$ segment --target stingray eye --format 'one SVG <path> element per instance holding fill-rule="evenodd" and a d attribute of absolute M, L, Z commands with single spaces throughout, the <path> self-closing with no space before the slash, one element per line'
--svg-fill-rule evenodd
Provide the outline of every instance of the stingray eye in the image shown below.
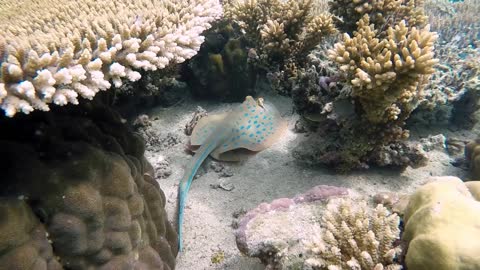
<path fill-rule="evenodd" d="M 264 99 L 261 97 L 260 96 L 257 100 L 257 105 L 264 109 L 265 109 L 264 103 Z"/>

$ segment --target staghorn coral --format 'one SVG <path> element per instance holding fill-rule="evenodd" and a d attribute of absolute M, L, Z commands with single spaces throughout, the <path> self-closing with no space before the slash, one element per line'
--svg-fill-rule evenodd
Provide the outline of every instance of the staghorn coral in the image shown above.
<path fill-rule="evenodd" d="M 428 20 L 427 16 L 425 16 L 423 7 L 424 3 L 424 0 L 338 0 L 336 1 L 329 1 L 330 12 L 336 16 L 337 16 L 337 25 L 341 30 L 350 34 L 354 32 L 356 28 L 356 23 L 365 15 L 369 15 L 371 23 L 375 26 L 376 29 L 381 29 L 391 25 L 397 24 L 402 20 L 407 21 L 409 26 L 424 27 Z"/>
<path fill-rule="evenodd" d="M 98 103 L 100 94 L 92 101 L 83 102 L 78 106 L 58 107 L 49 112 L 36 112 L 29 116 L 20 115 L 13 119 L 4 117 L 0 118 L 2 129 L 0 137 L 0 168 L 2 172 L 0 196 L 0 212 L 12 217 L 1 221 L 2 233 L 6 233 L 9 237 L 0 237 L 0 269 L 159 269 L 163 270 L 174 269 L 177 250 L 177 237 L 175 231 L 167 219 L 165 209 L 166 198 L 155 179 L 153 168 L 144 157 L 145 144 L 139 135 L 133 133 L 126 127 L 122 118 L 108 107 Z"/>
<path fill-rule="evenodd" d="M 290 0 L 285 1 L 277 0 L 231 0 L 225 7 L 225 16 L 230 19 L 236 22 L 243 30 L 247 39 L 255 49 L 258 57 L 258 61 L 257 65 L 268 70 L 284 69 L 285 65 L 290 62 L 301 67 L 305 56 L 327 36 L 336 32 L 332 18 L 329 14 L 313 12 L 313 7 L 312 0 L 300 0 L 302 1 Z"/>
<path fill-rule="evenodd" d="M 428 25 L 424 28 L 408 27 L 405 21 L 400 21 L 398 25 L 388 27 L 385 39 L 379 38 L 378 31 L 370 22 L 369 16 L 365 15 L 358 23 L 358 27 L 352 38 L 346 33 L 342 42 L 335 44 L 335 48 L 329 51 L 330 58 L 336 61 L 352 86 L 352 97 L 358 99 L 367 120 L 374 124 L 399 121 L 404 121 L 416 107 L 421 96 L 423 88 L 429 77 L 434 71 L 433 66 L 439 61 L 434 59 L 433 46 L 437 36 L 429 30 Z"/>
<path fill-rule="evenodd" d="M 19 112 L 28 113 L 34 110 L 49 110 L 49 103 L 64 105 L 68 103 L 78 104 L 78 96 L 91 100 L 98 91 L 108 89 L 111 85 L 110 80 L 117 87 L 122 84 L 122 77 L 132 81 L 138 80 L 141 76 L 137 69 L 150 70 L 162 69 L 171 63 L 179 63 L 195 55 L 204 39 L 200 34 L 221 14 L 221 4 L 216 0 L 172 1 L 129 0 L 115 1 L 104 0 L 96 1 L 89 0 L 75 1 L 58 0 L 42 1 L 23 0 L 14 2 L 8 1 L 0 1 L 0 60 L 2 58 L 0 76 L 0 106 L 7 116 L 12 116 Z"/>
<path fill-rule="evenodd" d="M 320 227 L 316 227 L 315 233 L 307 247 L 308 247 L 311 253 L 305 263 L 313 269 L 319 269 L 338 270 L 343 269 L 362 270 L 380 270 L 384 269 L 389 270 L 402 269 L 402 266 L 396 262 L 396 257 L 400 254 L 401 250 L 395 243 L 400 237 L 400 218 L 395 214 L 391 214 L 383 205 L 379 204 L 373 209 L 368 207 L 366 202 L 357 202 L 350 199 L 333 199 L 327 204 L 327 208 L 323 213 L 321 218 Z"/>

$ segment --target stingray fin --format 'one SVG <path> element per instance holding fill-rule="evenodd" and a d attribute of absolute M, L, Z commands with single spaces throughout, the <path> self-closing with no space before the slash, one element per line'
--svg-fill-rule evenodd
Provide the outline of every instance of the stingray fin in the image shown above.
<path fill-rule="evenodd" d="M 235 149 L 225 152 L 221 151 L 221 148 L 218 148 L 210 154 L 214 159 L 222 161 L 237 162 L 246 160 L 251 157 L 251 156 L 256 154 L 256 152 L 243 148 Z"/>
<path fill-rule="evenodd" d="M 215 114 L 206 116 L 200 119 L 194 128 L 191 135 L 190 139 L 190 143 L 192 146 L 203 145 L 207 139 L 215 130 L 222 122 L 228 114 L 227 112 L 225 113 Z"/>

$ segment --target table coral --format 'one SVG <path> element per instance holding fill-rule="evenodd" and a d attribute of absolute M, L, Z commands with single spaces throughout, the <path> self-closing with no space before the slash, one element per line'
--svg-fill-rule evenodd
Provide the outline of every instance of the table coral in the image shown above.
<path fill-rule="evenodd" d="M 169 0 L 164 1 L 130 0 L 114 1 L 106 0 L 94 1 L 90 0 L 74 1 L 57 0 L 43 1 L 22 0 L 14 2 L 8 1 L 0 1 L 0 56 L 2 60 L 0 74 L 0 106 L 7 116 L 12 116 L 19 112 L 28 113 L 34 110 L 48 111 L 50 102 L 61 106 L 70 103 L 77 104 L 79 96 L 91 100 L 98 91 L 110 88 L 112 82 L 117 87 L 122 84 L 122 78 L 132 81 L 138 80 L 141 76 L 137 70 L 152 70 L 161 69 L 172 63 L 180 63 L 195 55 L 204 39 L 201 33 L 210 27 L 210 23 L 221 15 L 221 6 L 218 0 L 173 1 Z"/>
<path fill-rule="evenodd" d="M 442 270 L 457 270 L 480 269 L 480 202 L 474 197 L 469 189 L 478 190 L 478 184 L 467 187 L 461 179 L 454 177 L 437 177 L 434 181 L 422 186 L 411 196 L 404 216 L 405 220 L 405 230 L 402 238 L 409 243 L 405 261 L 408 269 L 419 270 L 435 269 Z"/>
<path fill-rule="evenodd" d="M 153 168 L 144 157 L 145 144 L 141 138 L 126 127 L 122 118 L 108 107 L 98 103 L 98 96 L 93 101 L 70 107 L 58 107 L 47 113 L 37 112 L 29 116 L 19 116 L 12 119 L 4 117 L 0 119 L 2 130 L 0 147 L 1 167 L 3 174 L 0 194 L 1 212 L 9 214 L 12 218 L 1 222 L 2 232 L 9 233 L 9 237 L 0 237 L 0 268 L 7 265 L 9 269 L 25 269 L 23 265 L 43 265 L 41 269 L 167 269 L 174 269 L 177 246 L 176 232 L 166 218 L 165 206 L 166 198 L 155 179 Z"/>

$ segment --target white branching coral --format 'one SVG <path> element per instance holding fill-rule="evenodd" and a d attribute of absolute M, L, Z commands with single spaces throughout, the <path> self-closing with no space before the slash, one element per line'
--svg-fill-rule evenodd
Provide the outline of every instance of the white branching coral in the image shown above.
<path fill-rule="evenodd" d="M 399 217 L 395 214 L 391 214 L 382 204 L 373 209 L 365 203 L 342 198 L 331 200 L 322 216 L 320 224 L 312 238 L 307 244 L 308 252 L 308 258 L 305 262 L 307 269 L 326 270 L 398 270 L 403 268 L 394 262 L 401 250 L 394 242 L 400 238 Z"/>
<path fill-rule="evenodd" d="M 137 70 L 152 70 L 161 69 L 172 63 L 180 63 L 196 54 L 204 40 L 201 34 L 222 12 L 222 7 L 218 0 L 124 0 L 117 1 L 107 0 L 22 0 L 16 1 L 0 0 L 0 57 L 1 61 L 0 78 L 0 106 L 10 118 L 18 112 L 28 113 L 34 110 L 48 111 L 50 102 L 61 106 L 70 103 L 77 104 L 79 96 L 91 100 L 98 91 L 108 89 L 111 85 L 120 86 L 123 78 L 132 81 L 138 80 L 141 76 Z"/>

